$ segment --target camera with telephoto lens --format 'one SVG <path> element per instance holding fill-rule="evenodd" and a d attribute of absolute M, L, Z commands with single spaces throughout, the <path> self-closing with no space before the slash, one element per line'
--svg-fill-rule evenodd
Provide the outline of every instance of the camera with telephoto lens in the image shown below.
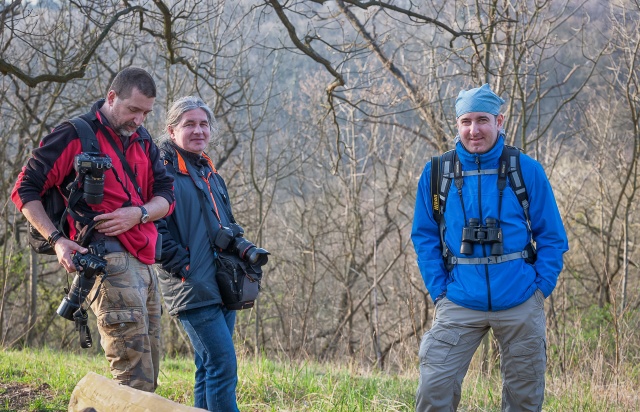
<path fill-rule="evenodd" d="M 244 238 L 244 231 L 242 227 L 236 224 L 230 224 L 230 227 L 221 227 L 218 231 L 214 244 L 218 247 L 222 249 L 238 255 L 242 259 L 253 265 L 263 266 L 267 263 L 269 252 L 264 249 L 256 247 L 256 245 Z"/>
<path fill-rule="evenodd" d="M 78 270 L 68 291 L 65 289 L 66 294 L 57 310 L 57 314 L 69 320 L 74 320 L 74 315 L 81 306 L 93 287 L 98 274 L 104 273 L 107 263 L 104 259 L 90 252 L 85 254 L 75 253 L 72 260 L 76 268 L 82 267 L 82 270 Z"/>
<path fill-rule="evenodd" d="M 460 254 L 471 255 L 473 252 L 473 244 L 491 244 L 491 255 L 495 256 L 499 256 L 503 254 L 503 238 L 502 229 L 498 225 L 498 220 L 489 217 L 485 219 L 485 225 L 480 225 L 480 219 L 474 218 L 469 219 L 469 225 L 462 228 L 462 238 L 460 250 Z"/>
<path fill-rule="evenodd" d="M 79 175 L 84 175 L 83 182 L 83 197 L 88 204 L 98 204 L 102 203 L 104 195 L 105 172 L 112 167 L 112 162 L 110 157 L 104 154 L 96 152 L 83 152 L 75 156 L 74 161 L 74 168 Z"/>

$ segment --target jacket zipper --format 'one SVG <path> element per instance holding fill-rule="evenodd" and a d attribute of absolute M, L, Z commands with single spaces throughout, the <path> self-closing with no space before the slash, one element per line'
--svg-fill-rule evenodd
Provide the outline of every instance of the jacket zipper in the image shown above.
<path fill-rule="evenodd" d="M 481 178 L 482 174 L 478 173 L 477 177 L 478 187 L 478 194 L 479 216 L 480 224 L 483 225 L 484 220 L 482 214 L 482 195 Z M 491 290 L 489 273 L 489 269 L 487 264 L 484 265 L 485 273 L 485 277 L 487 285 L 487 289 L 488 311 L 492 311 L 491 296 Z M 475 163 L 476 163 L 478 172 L 482 171 L 481 170 L 480 159 L 478 154 L 476 154 Z M 483 253 L 483 257 L 487 258 L 486 248 L 486 244 L 481 244 L 482 251 Z"/>

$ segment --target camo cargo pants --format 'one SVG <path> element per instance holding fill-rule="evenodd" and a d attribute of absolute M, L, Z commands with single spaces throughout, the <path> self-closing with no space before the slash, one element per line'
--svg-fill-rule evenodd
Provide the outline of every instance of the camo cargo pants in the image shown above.
<path fill-rule="evenodd" d="M 154 392 L 157 386 L 159 362 L 161 303 L 156 274 L 151 265 L 145 265 L 128 252 L 108 253 L 104 258 L 107 260 L 107 274 L 91 307 L 97 319 L 101 345 L 109 362 L 113 379 L 121 384 L 149 392 Z M 88 297 L 92 299 L 101 281 L 99 277 Z"/>

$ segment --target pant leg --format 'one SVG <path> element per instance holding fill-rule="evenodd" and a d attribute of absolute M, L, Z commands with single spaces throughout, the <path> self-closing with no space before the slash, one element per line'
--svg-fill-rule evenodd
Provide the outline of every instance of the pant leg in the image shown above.
<path fill-rule="evenodd" d="M 196 368 L 195 374 L 194 395 L 194 406 L 198 408 L 207 409 L 207 398 L 206 377 L 207 373 L 206 369 L 205 362 L 196 350 L 194 356 L 194 361 Z"/>
<path fill-rule="evenodd" d="M 148 338 L 149 336 L 150 352 L 153 366 L 154 392 L 158 385 L 158 378 L 160 366 L 161 332 L 162 301 L 156 269 L 150 265 L 145 265 L 150 273 L 151 284 L 149 285 L 147 303 L 146 308 L 149 327 Z"/>
<path fill-rule="evenodd" d="M 156 277 L 151 267 L 142 263 L 127 252 L 118 252 L 106 255 L 107 265 L 107 275 L 97 280 L 88 298 L 96 297 L 91 307 L 97 318 L 98 330 L 106 357 L 109 362 L 113 379 L 124 385 L 154 393 L 157 383 L 159 361 L 160 311 L 160 303 Z M 147 305 L 152 309 L 151 317 Z"/>
<path fill-rule="evenodd" d="M 472 358 L 483 337 L 487 332 L 489 328 L 486 312 L 476 311 L 464 308 L 445 298 L 436 306 L 436 314 L 432 328 L 424 335 L 420 347 L 419 355 L 420 363 L 420 375 L 418 389 L 416 395 L 416 412 L 444 411 L 456 411 L 461 398 L 461 386 Z"/>
<path fill-rule="evenodd" d="M 501 365 L 501 371 L 503 383 L 502 398 L 502 410 L 507 412 L 526 411 L 541 411 L 544 398 L 546 362 L 546 321 L 544 311 L 544 295 L 538 290 L 532 297 L 522 304 L 514 308 L 494 313 L 496 320 L 492 322 L 493 330 L 500 347 Z"/>
<path fill-rule="evenodd" d="M 210 305 L 200 308 L 186 310 L 179 313 L 179 318 L 193 345 L 194 349 L 198 356 L 196 360 L 196 384 L 201 386 L 203 371 L 206 390 L 206 407 L 209 411 L 228 412 L 238 412 L 236 397 L 237 375 L 237 361 L 232 339 L 233 326 L 235 322 L 236 311 L 228 311 L 220 305 Z M 201 393 L 196 400 L 202 399 Z"/>

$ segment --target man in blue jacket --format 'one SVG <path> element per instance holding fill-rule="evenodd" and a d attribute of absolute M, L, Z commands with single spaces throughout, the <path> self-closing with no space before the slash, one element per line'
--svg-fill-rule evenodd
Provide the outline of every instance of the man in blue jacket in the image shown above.
<path fill-rule="evenodd" d="M 544 301 L 552 292 L 563 266 L 563 253 L 568 250 L 568 241 L 550 184 L 541 165 L 527 155 L 519 154 L 521 170 L 529 201 L 529 220 L 510 185 L 506 185 L 501 194 L 498 188 L 498 165 L 505 144 L 502 129 L 504 118 L 499 109 L 504 102 L 486 83 L 482 87 L 460 92 L 455 104 L 458 133 L 455 152 L 462 171 L 461 187 L 451 183 L 446 200 L 442 238 L 450 257 L 445 263 L 440 229 L 432 208 L 431 161 L 426 165 L 418 185 L 412 237 L 421 274 L 436 307 L 432 328 L 423 336 L 419 351 L 420 377 L 416 398 L 416 411 L 456 411 L 461 398 L 461 386 L 473 355 L 485 335 L 491 327 L 498 342 L 501 356 L 502 411 L 540 411 L 543 403 L 546 365 L 546 331 Z M 538 257 L 533 259 L 525 253 L 533 239 Z M 491 248 L 496 243 L 503 248 Z"/>

